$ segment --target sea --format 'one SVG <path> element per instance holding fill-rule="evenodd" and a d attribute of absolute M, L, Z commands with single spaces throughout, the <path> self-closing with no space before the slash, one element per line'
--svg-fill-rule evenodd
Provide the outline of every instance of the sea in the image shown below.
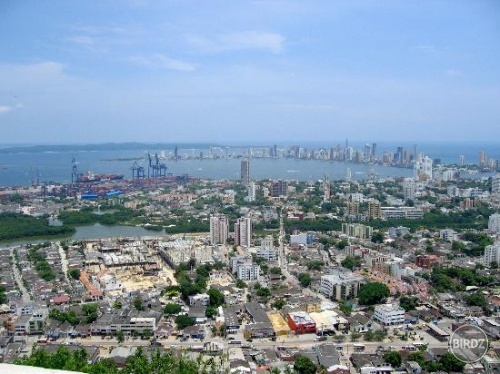
<path fill-rule="evenodd" d="M 188 148 L 178 145 L 179 160 L 168 160 L 174 151 L 174 145 L 156 146 L 149 150 L 146 144 L 143 149 L 128 149 L 126 145 L 121 148 L 115 145 L 107 149 L 105 145 L 90 150 L 79 147 L 61 150 L 56 146 L 37 151 L 24 151 L 17 146 L 11 153 L 6 146 L 0 147 L 0 187 L 25 186 L 41 183 L 71 183 L 72 166 L 77 165 L 79 172 L 98 174 L 115 173 L 124 175 L 124 179 L 131 179 L 133 164 L 145 167 L 146 171 L 148 164 L 147 153 L 160 156 L 160 162 L 167 166 L 167 172 L 175 176 L 184 174 L 205 179 L 235 180 L 240 178 L 242 155 L 251 155 L 250 168 L 251 180 L 276 179 L 310 181 L 322 180 L 326 177 L 330 180 L 344 180 L 348 174 L 355 180 L 362 180 L 371 175 L 382 177 L 406 177 L 414 175 L 412 169 L 385 166 L 381 165 L 321 160 L 309 160 L 282 158 L 275 159 L 259 157 L 265 150 L 270 148 L 272 144 L 264 146 L 234 145 L 197 148 L 192 145 Z M 433 159 L 438 159 L 444 164 L 459 164 L 462 155 L 465 164 L 479 164 L 480 152 L 484 152 L 488 159 L 500 160 L 500 143 L 424 143 L 416 145 L 419 152 Z M 380 156 L 386 152 L 396 153 L 397 147 L 402 147 L 412 153 L 415 148 L 415 144 L 408 142 L 402 143 L 377 143 L 376 155 Z M 328 149 L 336 144 L 323 144 L 319 143 L 297 144 L 306 149 Z M 355 149 L 362 149 L 365 143 L 348 144 Z M 200 155 L 217 155 L 217 158 L 195 159 Z M 278 149 L 286 149 L 291 145 L 277 144 Z M 479 176 L 489 176 L 487 172 Z"/>

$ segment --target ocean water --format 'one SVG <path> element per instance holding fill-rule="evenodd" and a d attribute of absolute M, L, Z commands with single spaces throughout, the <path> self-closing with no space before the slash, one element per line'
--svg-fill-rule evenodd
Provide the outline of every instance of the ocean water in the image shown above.
<path fill-rule="evenodd" d="M 75 157 L 80 173 L 115 173 L 124 174 L 125 179 L 131 179 L 133 159 L 142 158 L 136 162 L 147 169 L 146 151 L 124 149 L 122 150 L 22 152 L 8 153 L 0 153 L 0 186 L 27 186 L 35 182 L 48 182 L 67 183 L 71 182 L 72 160 Z M 413 175 L 413 170 L 376 165 L 348 163 L 335 161 L 251 158 L 251 179 L 278 179 L 311 181 L 322 179 L 326 176 L 331 180 L 345 179 L 349 168 L 353 179 L 363 180 L 372 172 L 381 177 L 404 177 Z M 236 180 L 240 178 L 240 158 L 230 158 L 226 159 L 195 159 L 171 161 L 162 160 L 167 166 L 167 172 L 176 175 L 188 174 L 193 177 Z M 478 164 L 480 151 L 484 151 L 492 159 L 500 159 L 500 146 L 496 144 L 446 144 L 431 143 L 418 145 L 418 152 L 425 154 L 433 159 L 440 158 L 443 163 L 458 163 L 460 154 L 464 156 L 466 163 Z M 415 147 L 411 144 L 386 144 L 378 143 L 377 148 L 377 156 L 387 152 L 396 152 L 397 146 L 402 146 L 412 152 Z M 226 149 L 219 148 L 215 151 L 221 154 L 238 155 L 246 153 L 251 148 L 258 153 L 262 147 L 242 147 Z M 208 155 L 209 149 L 183 149 L 179 147 L 179 155 L 198 156 L 201 152 Z M 309 149 L 322 147 L 329 148 L 335 144 L 311 144 L 300 145 Z M 152 154 L 171 154 L 173 149 L 146 150 Z M 361 148 L 363 144 L 353 145 L 354 148 Z M 286 147 L 277 145 L 280 149 Z"/>

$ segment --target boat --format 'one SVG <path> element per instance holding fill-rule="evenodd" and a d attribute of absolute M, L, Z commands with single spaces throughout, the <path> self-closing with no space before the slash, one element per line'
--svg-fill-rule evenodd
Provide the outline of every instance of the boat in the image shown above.
<path fill-rule="evenodd" d="M 96 182 L 112 180 L 120 180 L 124 178 L 124 174 L 113 174 L 115 173 L 107 174 L 94 174 L 90 171 L 86 174 L 78 175 L 77 182 Z"/>

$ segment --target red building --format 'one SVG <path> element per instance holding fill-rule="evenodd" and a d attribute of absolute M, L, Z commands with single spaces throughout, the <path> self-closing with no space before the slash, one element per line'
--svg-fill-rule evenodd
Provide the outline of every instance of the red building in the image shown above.
<path fill-rule="evenodd" d="M 439 256 L 433 255 L 420 255 L 416 257 L 416 265 L 425 269 L 429 269 L 435 265 L 439 263 L 440 259 Z"/>
<path fill-rule="evenodd" d="M 289 326 L 295 333 L 295 334 L 316 333 L 316 324 L 312 318 L 305 312 L 301 311 L 299 312 L 292 312 L 287 315 L 287 322 Z"/>

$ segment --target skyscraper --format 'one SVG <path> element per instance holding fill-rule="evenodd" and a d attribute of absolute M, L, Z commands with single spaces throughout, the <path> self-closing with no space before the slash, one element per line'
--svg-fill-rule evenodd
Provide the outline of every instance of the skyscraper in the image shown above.
<path fill-rule="evenodd" d="M 212 245 L 226 244 L 227 240 L 229 236 L 229 221 L 226 215 L 222 215 L 210 216 L 210 241 Z"/>
<path fill-rule="evenodd" d="M 242 246 L 247 248 L 251 246 L 252 230 L 252 222 L 250 217 L 241 217 L 243 218 L 238 218 L 234 226 L 234 234 L 235 244 Z"/>
<path fill-rule="evenodd" d="M 248 186 L 250 182 L 250 162 L 248 158 L 246 158 L 241 161 L 241 179 L 244 184 Z"/>

